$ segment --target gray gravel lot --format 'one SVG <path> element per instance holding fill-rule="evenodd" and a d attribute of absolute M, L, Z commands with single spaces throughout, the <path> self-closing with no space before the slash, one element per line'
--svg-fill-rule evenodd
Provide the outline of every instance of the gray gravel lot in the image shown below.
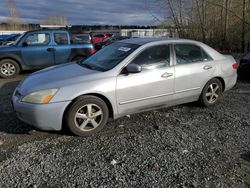
<path fill-rule="evenodd" d="M 250 187 L 250 81 L 239 81 L 234 89 L 226 93 L 220 103 L 214 107 L 208 108 L 202 108 L 194 104 L 190 104 L 133 115 L 109 122 L 104 131 L 91 137 L 83 138 L 71 136 L 66 133 L 54 132 L 43 132 L 35 130 L 17 120 L 10 104 L 10 96 L 19 81 L 12 81 L 4 82 L 0 80 L 0 129 L 0 187 L 123 187 Z"/>

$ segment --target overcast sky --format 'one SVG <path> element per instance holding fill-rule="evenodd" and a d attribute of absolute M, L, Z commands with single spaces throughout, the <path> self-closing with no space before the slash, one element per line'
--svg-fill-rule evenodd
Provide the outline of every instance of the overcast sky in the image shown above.
<path fill-rule="evenodd" d="M 52 16 L 59 15 L 64 15 L 68 20 L 69 24 L 99 24 L 122 25 L 155 25 L 153 18 L 145 7 L 145 0 L 13 0 L 16 4 L 17 9 L 19 16 L 23 22 L 30 23 L 40 23 L 42 19 L 44 19 L 50 15 Z M 7 4 L 7 0 L 0 0 L 0 22 L 6 21 L 8 14 Z M 149 0 L 150 3 L 154 0 Z"/>

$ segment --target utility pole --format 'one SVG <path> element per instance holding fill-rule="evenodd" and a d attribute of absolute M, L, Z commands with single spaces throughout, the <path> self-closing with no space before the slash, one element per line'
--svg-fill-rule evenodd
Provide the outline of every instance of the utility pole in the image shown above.
<path fill-rule="evenodd" d="M 13 30 L 17 29 L 17 25 L 19 24 L 19 16 L 17 11 L 16 4 L 14 0 L 7 0 L 7 5 L 9 16 L 9 21 L 11 25 L 12 28 L 10 29 L 15 29 Z"/>

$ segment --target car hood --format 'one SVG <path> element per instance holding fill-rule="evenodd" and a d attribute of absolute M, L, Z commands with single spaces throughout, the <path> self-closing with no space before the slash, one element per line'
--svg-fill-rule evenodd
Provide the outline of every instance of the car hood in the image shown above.
<path fill-rule="evenodd" d="M 15 50 L 19 49 L 18 48 L 17 46 L 13 45 L 2 45 L 4 46 L 0 46 L 0 52 L 9 52 Z"/>
<path fill-rule="evenodd" d="M 90 75 L 96 74 L 100 74 L 101 72 L 85 68 L 76 63 L 66 63 L 68 64 L 62 64 L 64 65 L 50 67 L 34 73 L 29 76 L 20 83 L 18 87 L 19 91 L 22 95 L 26 95 L 32 92 L 41 90 L 57 88 L 60 88 L 64 86 L 70 85 L 81 82 L 91 79 Z"/>
<path fill-rule="evenodd" d="M 2 45 L 1 47 L 0 45 L 0 50 L 5 50 L 9 49 L 11 49 L 9 48 L 13 46 Z"/>

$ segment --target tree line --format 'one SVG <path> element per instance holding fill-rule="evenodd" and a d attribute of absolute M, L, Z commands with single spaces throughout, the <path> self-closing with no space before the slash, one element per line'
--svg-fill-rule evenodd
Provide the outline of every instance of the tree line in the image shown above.
<path fill-rule="evenodd" d="M 228 52 L 247 53 L 250 49 L 250 0 L 181 0 L 156 0 L 157 7 L 160 7 L 163 17 L 159 18 L 161 27 L 172 25 L 175 27 L 180 37 L 193 39 L 202 41 L 221 51 Z"/>

